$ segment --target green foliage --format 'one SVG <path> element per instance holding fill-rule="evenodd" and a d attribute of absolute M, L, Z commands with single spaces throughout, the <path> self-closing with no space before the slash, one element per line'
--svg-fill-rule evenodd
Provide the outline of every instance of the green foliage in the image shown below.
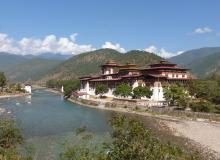
<path fill-rule="evenodd" d="M 146 86 L 145 87 L 139 86 L 133 89 L 133 94 L 135 98 L 139 98 L 144 97 L 150 98 L 151 97 L 153 92 L 149 89 L 151 88 Z"/>
<path fill-rule="evenodd" d="M 177 105 L 183 107 L 187 107 L 187 103 L 189 102 L 189 95 L 186 89 L 182 86 L 174 83 L 169 86 L 165 88 L 164 89 L 164 97 L 169 104 L 172 105 Z"/>
<path fill-rule="evenodd" d="M 0 86 L 1 90 L 6 84 L 6 80 L 7 81 L 5 76 L 3 72 L 0 72 Z"/>
<path fill-rule="evenodd" d="M 215 108 L 215 107 L 211 102 L 207 101 L 200 101 L 198 102 L 194 102 L 190 103 L 190 109 L 191 107 L 192 111 L 197 112 L 210 112 L 214 110 Z"/>
<path fill-rule="evenodd" d="M 15 121 L 6 119 L 1 119 L 0 122 L 0 159 L 9 160 L 32 160 L 31 155 L 27 154 L 26 156 L 22 156 L 19 152 L 17 148 L 18 145 L 23 144 L 24 140 L 19 128 L 16 126 Z"/>
<path fill-rule="evenodd" d="M 126 84 L 121 84 L 117 86 L 116 87 L 116 88 L 114 92 L 112 93 L 116 96 L 127 97 L 132 95 L 132 87 Z"/>
<path fill-rule="evenodd" d="M 60 155 L 60 159 L 63 160 L 112 160 L 163 160 L 195 160 L 199 159 L 199 155 L 192 153 L 187 153 L 177 146 L 170 143 L 166 143 L 162 142 L 150 131 L 145 128 L 144 124 L 136 120 L 122 116 L 116 116 L 111 119 L 110 123 L 113 130 L 111 135 L 112 139 L 111 143 L 104 143 L 100 149 L 95 146 L 87 145 L 82 145 L 72 146 L 68 147 L 66 151 Z"/>
<path fill-rule="evenodd" d="M 79 80 L 68 80 L 70 81 L 66 81 L 64 84 L 64 95 L 67 96 L 71 94 L 73 92 L 79 89 L 80 88 L 80 84 Z"/>
<path fill-rule="evenodd" d="M 152 160 L 156 160 L 161 159 L 159 160 L 176 159 L 195 159 L 190 157 L 193 155 L 188 155 L 183 152 L 179 147 L 172 145 L 169 143 L 163 143 L 157 138 L 153 135 L 153 133 L 145 128 L 144 124 L 136 120 L 127 118 L 124 116 L 116 116 L 111 120 L 111 124 L 113 128 L 113 132 L 112 134 L 113 140 L 112 144 L 111 144 L 107 146 L 109 151 L 109 153 L 107 159 L 110 160 L 122 160 L 133 159 L 142 160 L 147 159 Z"/>
<path fill-rule="evenodd" d="M 191 103 L 193 104 L 190 104 L 191 110 L 199 112 L 199 111 L 204 112 L 211 112 L 220 113 L 220 106 L 219 108 L 220 102 L 220 75 L 216 74 L 213 74 L 212 76 L 207 79 L 203 80 L 195 80 L 190 83 L 188 89 L 191 95 L 193 96 L 198 100 Z"/>
<path fill-rule="evenodd" d="M 50 79 L 52 80 L 48 80 L 46 83 L 46 87 L 51 88 L 55 88 L 59 89 L 64 85 L 65 81 Z"/>
<path fill-rule="evenodd" d="M 80 87 L 80 81 L 78 80 L 50 80 L 46 82 L 46 86 L 49 88 L 53 88 L 58 89 L 60 90 L 63 85 L 64 88 L 64 95 L 67 96 L 71 94 L 73 92 L 79 89 Z"/>
<path fill-rule="evenodd" d="M 96 86 L 95 93 L 96 95 L 100 95 L 101 98 L 106 92 L 107 94 L 109 90 L 107 85 L 103 84 L 99 84 Z"/>
<path fill-rule="evenodd" d="M 1 140 L 0 143 L 0 147 L 8 149 L 6 148 L 9 148 L 16 146 L 14 145 L 20 144 L 24 141 L 23 140 L 20 130 L 15 126 L 15 122 L 11 120 L 1 120 L 0 123 L 1 130 L 0 131 L 0 136 Z"/>
<path fill-rule="evenodd" d="M 210 79 L 208 80 L 197 80 L 192 83 L 189 88 L 190 88 L 190 94 L 195 96 L 197 98 L 204 99 L 214 103 L 220 103 L 220 86 L 218 81 Z"/>

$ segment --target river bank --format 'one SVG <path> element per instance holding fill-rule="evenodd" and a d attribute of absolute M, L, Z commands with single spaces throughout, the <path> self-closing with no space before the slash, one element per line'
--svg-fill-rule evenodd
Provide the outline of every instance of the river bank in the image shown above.
<path fill-rule="evenodd" d="M 17 94 L 12 94 L 0 95 L 0 99 L 10 98 L 21 97 L 31 95 L 30 93 L 21 93 Z"/>
<path fill-rule="evenodd" d="M 111 111 L 129 114 L 146 117 L 150 117 L 155 118 L 160 121 L 161 124 L 166 128 L 171 131 L 171 134 L 188 139 L 189 139 L 190 143 L 194 145 L 194 147 L 200 148 L 201 152 L 203 152 L 203 155 L 208 155 L 212 158 L 209 159 L 219 159 L 220 157 L 220 143 L 219 139 L 220 131 L 220 123 L 218 122 L 210 122 L 209 120 L 201 119 L 194 119 L 179 117 L 174 117 L 166 115 L 160 115 L 147 112 L 138 111 L 136 110 L 132 110 L 129 108 L 122 108 L 114 107 L 116 108 L 107 107 L 106 108 L 104 104 L 100 105 L 94 105 L 82 103 L 83 102 L 72 98 L 69 99 L 69 101 L 85 106 L 93 108 Z"/>
<path fill-rule="evenodd" d="M 135 110 L 130 108 L 116 107 L 118 106 L 112 107 L 108 105 L 102 101 L 102 103 L 98 100 L 92 99 L 89 104 L 88 98 L 87 100 L 81 99 L 77 99 L 72 97 L 67 100 L 70 102 L 84 106 L 101 110 L 105 110 L 125 114 L 131 114 L 131 116 L 135 116 L 142 117 L 142 120 L 145 121 L 149 120 L 149 118 L 153 118 L 155 121 L 155 125 L 150 127 L 156 127 L 163 134 L 168 134 L 179 137 L 172 139 L 169 135 L 165 138 L 170 138 L 169 141 L 178 141 L 183 146 L 190 146 L 191 148 L 195 148 L 199 149 L 202 154 L 211 157 L 207 159 L 220 159 L 220 143 L 219 139 L 220 131 L 220 123 L 199 118 L 181 117 L 176 117 L 168 115 L 156 114 L 152 112 L 143 111 L 139 110 Z M 60 92 L 49 89 L 48 91 L 61 94 Z M 163 137 L 164 139 L 164 135 L 160 135 Z"/>

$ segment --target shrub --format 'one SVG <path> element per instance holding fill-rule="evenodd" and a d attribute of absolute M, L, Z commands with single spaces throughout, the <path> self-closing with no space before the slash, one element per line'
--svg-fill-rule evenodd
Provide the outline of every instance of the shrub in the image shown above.
<path fill-rule="evenodd" d="M 103 84 L 100 84 L 96 86 L 95 93 L 96 95 L 100 95 L 100 98 L 105 98 L 103 96 L 106 92 L 107 94 L 109 90 L 107 85 Z"/>
<path fill-rule="evenodd" d="M 116 96 L 118 96 L 127 97 L 133 95 L 131 94 L 132 90 L 132 87 L 126 84 L 121 84 L 117 86 L 113 94 Z"/>
<path fill-rule="evenodd" d="M 207 101 L 201 101 L 197 102 L 192 102 L 190 105 L 190 109 L 191 107 L 192 111 L 197 112 L 209 112 L 213 111 L 215 107 L 211 102 Z"/>
<path fill-rule="evenodd" d="M 150 98 L 151 97 L 153 92 L 151 91 L 149 87 L 145 87 L 139 86 L 133 89 L 133 94 L 135 98 L 139 98 L 144 97 Z"/>

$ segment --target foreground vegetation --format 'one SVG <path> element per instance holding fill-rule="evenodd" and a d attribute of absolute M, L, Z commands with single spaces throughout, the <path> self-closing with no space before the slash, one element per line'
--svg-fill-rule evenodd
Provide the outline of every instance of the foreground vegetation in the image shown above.
<path fill-rule="evenodd" d="M 68 146 L 66 151 L 60 154 L 60 160 L 92 160 L 90 159 L 99 160 L 159 160 L 194 160 L 201 159 L 198 154 L 187 152 L 183 150 L 179 147 L 168 142 L 163 142 L 158 139 L 151 131 L 146 129 L 143 123 L 133 119 L 128 118 L 124 116 L 116 116 L 111 119 L 110 123 L 113 129 L 111 134 L 112 138 L 112 142 L 103 144 L 102 147 L 98 146 L 88 146 L 83 143 L 84 145 L 71 146 L 71 145 Z M 82 134 L 82 141 L 87 141 L 88 143 L 92 139 L 91 135 L 86 134 Z M 82 129 L 77 130 L 77 134 L 85 131 L 85 128 L 80 128 Z"/>
<path fill-rule="evenodd" d="M 24 140 L 19 128 L 17 127 L 15 121 L 13 120 L 4 119 L 0 120 L 0 160 L 31 160 L 31 152 L 30 152 L 27 150 L 26 149 L 22 151 L 23 153 L 22 155 L 20 149 L 19 151 L 19 146 L 23 144 L 24 144 Z"/>
<path fill-rule="evenodd" d="M 201 159 L 200 155 L 196 153 L 192 152 L 187 152 L 179 147 L 168 142 L 163 142 L 159 139 L 149 130 L 145 128 L 144 124 L 137 120 L 132 119 L 122 115 L 118 115 L 113 117 L 110 121 L 110 125 L 112 126 L 111 138 L 112 138 L 111 142 L 100 144 L 97 146 L 91 143 L 92 139 L 92 135 L 85 132 L 86 128 L 84 127 L 77 129 L 76 134 L 82 137 L 82 142 L 78 145 L 74 145 L 68 144 L 67 148 L 60 154 L 59 159 L 62 160 L 135 160 L 146 160 L 144 159 L 153 160 L 194 160 Z M 13 120 L 0 120 L 0 160 L 33 160 L 33 152 L 30 150 L 20 150 L 20 146 L 24 144 L 24 140 L 20 131 L 16 124 Z"/>

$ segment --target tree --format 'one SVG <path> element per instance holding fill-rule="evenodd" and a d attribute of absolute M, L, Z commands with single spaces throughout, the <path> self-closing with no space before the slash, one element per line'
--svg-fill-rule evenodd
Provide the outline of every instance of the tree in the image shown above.
<path fill-rule="evenodd" d="M 0 72 L 0 86 L 1 90 L 6 84 L 6 80 L 7 81 L 5 76 L 3 72 Z"/>
<path fill-rule="evenodd" d="M 24 144 L 24 140 L 20 130 L 21 129 L 17 128 L 15 121 L 8 119 L 1 119 L 0 122 L 0 159 L 9 160 L 30 160 L 32 159 L 31 156 L 32 153 L 25 149 L 23 151 L 26 155 L 25 157 L 19 154 L 21 153 L 18 150 L 18 145 Z"/>
<path fill-rule="evenodd" d="M 133 94 L 135 98 L 139 98 L 144 97 L 150 98 L 151 97 L 153 92 L 149 89 L 151 88 L 146 86 L 145 87 L 139 86 L 133 89 Z"/>
<path fill-rule="evenodd" d="M 164 93 L 164 97 L 166 100 L 171 105 L 176 105 L 184 107 L 187 107 L 188 105 L 189 99 L 189 95 L 187 91 L 183 86 L 176 84 L 171 84 L 170 86 L 166 87 L 165 86 Z"/>
<path fill-rule="evenodd" d="M 79 89 L 80 87 L 80 85 L 79 80 L 68 80 L 70 81 L 65 81 L 67 82 L 63 83 L 64 87 L 64 95 L 67 96 L 68 96 L 73 92 Z"/>
<path fill-rule="evenodd" d="M 208 100 L 208 101 L 219 104 L 220 102 L 220 87 L 218 81 L 214 80 L 207 79 L 209 80 L 197 80 L 190 84 L 189 90 L 191 94 L 195 96 L 197 98 Z"/>
<path fill-rule="evenodd" d="M 107 94 L 109 90 L 107 85 L 103 84 L 99 84 L 96 86 L 95 93 L 96 95 L 100 95 L 100 97 L 104 97 L 103 96 L 106 92 Z"/>
<path fill-rule="evenodd" d="M 124 98 L 132 95 L 132 87 L 126 84 L 122 84 L 118 85 L 113 93 L 115 96 L 119 96 L 124 97 Z"/>

